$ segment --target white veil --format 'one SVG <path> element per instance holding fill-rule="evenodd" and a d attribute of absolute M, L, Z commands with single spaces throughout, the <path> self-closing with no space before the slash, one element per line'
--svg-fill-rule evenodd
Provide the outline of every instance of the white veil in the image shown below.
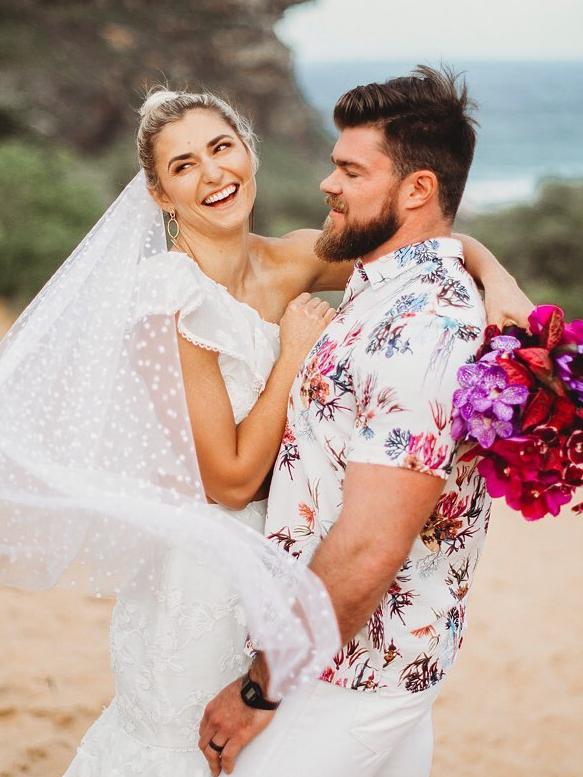
<path fill-rule="evenodd" d="M 153 584 L 149 569 L 162 549 L 180 548 L 202 563 L 212 560 L 239 593 L 253 641 L 266 652 L 272 675 L 271 693 L 278 694 L 320 673 L 339 646 L 338 628 L 327 592 L 316 575 L 250 529 L 206 506 L 196 459 L 178 355 L 174 310 L 165 308 L 153 289 L 144 296 L 140 285 L 141 263 L 167 249 L 162 214 L 147 192 L 143 173 L 138 174 L 18 319 L 0 345 L 0 583 L 34 590 L 59 585 L 73 586 L 96 595 L 113 595 Z"/>

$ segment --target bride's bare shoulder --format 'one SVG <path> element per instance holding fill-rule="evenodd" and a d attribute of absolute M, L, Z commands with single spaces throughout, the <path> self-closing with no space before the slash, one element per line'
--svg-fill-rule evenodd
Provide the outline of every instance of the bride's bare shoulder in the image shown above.
<path fill-rule="evenodd" d="M 318 229 L 300 229 L 291 232 L 279 238 L 271 238 L 255 236 L 263 247 L 266 262 L 274 271 L 288 278 L 292 277 L 302 290 L 314 292 L 343 290 L 353 268 L 353 262 L 328 262 L 320 259 L 315 255 L 314 246 L 321 233 Z"/>
<path fill-rule="evenodd" d="M 307 263 L 313 263 L 316 258 L 314 252 L 314 246 L 322 231 L 315 229 L 299 229 L 288 233 L 278 238 L 270 238 L 272 245 L 272 249 L 278 259 L 285 261 L 287 257 L 293 256 L 295 260 L 303 260 Z"/>
<path fill-rule="evenodd" d="M 254 235 L 256 246 L 260 251 L 266 264 L 270 265 L 274 271 L 280 271 L 286 275 L 297 275 L 306 288 L 317 274 L 321 264 L 314 254 L 314 245 L 321 232 L 317 229 L 301 229 L 289 233 L 281 237 L 269 237 Z"/>

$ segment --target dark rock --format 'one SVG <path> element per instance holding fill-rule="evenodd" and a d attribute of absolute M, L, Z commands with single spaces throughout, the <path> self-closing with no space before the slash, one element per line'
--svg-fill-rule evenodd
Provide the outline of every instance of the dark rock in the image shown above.
<path fill-rule="evenodd" d="M 171 3 L 137 0 L 3 0 L 0 9 L 0 83 L 2 87 L 0 132 L 13 135 L 17 128 L 72 147 L 82 152 L 99 153 L 136 129 L 136 110 L 148 85 L 167 81 L 173 88 L 210 89 L 227 98 L 252 119 L 259 135 L 289 142 L 309 156 L 323 148 L 323 136 L 318 116 L 306 105 L 294 82 L 291 54 L 273 33 L 273 27 L 287 8 L 305 0 L 175 0 Z"/>

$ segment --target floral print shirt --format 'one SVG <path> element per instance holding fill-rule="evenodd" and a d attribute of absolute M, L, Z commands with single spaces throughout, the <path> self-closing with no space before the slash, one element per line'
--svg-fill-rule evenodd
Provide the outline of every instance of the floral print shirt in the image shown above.
<path fill-rule="evenodd" d="M 430 473 L 447 481 L 440 499 L 392 584 L 365 627 L 334 657 L 321 679 L 341 686 L 369 693 L 385 687 L 397 693 L 425 691 L 440 681 L 452 664 L 462 640 L 465 618 L 465 604 L 487 529 L 490 503 L 474 463 L 463 463 L 451 433 L 452 394 L 457 387 L 456 369 L 473 359 L 482 341 L 485 324 L 484 308 L 476 286 L 464 268 L 461 242 L 441 237 L 405 247 L 365 265 L 358 261 L 336 316 L 308 356 L 296 378 L 290 395 L 286 429 L 275 467 L 269 498 L 266 536 L 306 564 L 341 513 L 343 480 L 348 462 L 372 463 Z"/>

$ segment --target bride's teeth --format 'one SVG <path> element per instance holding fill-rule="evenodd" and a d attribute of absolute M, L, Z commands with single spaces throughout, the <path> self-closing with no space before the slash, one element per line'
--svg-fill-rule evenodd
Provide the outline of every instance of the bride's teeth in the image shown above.
<path fill-rule="evenodd" d="M 223 199 L 225 199 L 236 191 L 236 185 L 232 185 L 227 187 L 219 192 L 206 198 L 204 201 L 205 204 L 212 204 Z"/>

